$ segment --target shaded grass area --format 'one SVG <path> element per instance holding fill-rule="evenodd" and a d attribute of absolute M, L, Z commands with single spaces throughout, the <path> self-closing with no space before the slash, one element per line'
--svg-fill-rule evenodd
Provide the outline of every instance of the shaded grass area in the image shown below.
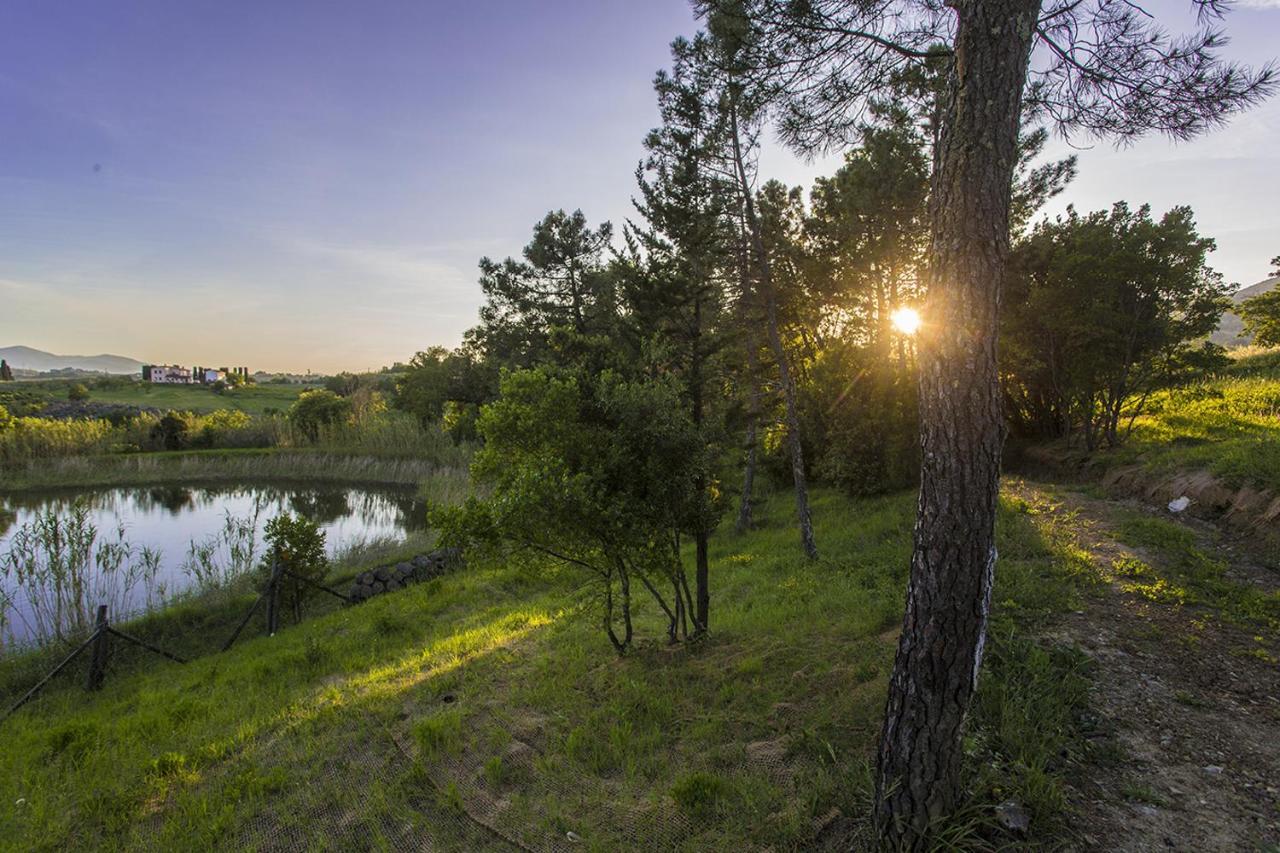
<path fill-rule="evenodd" d="M 442 461 L 411 457 L 391 457 L 325 450 L 267 448 L 79 456 L 35 460 L 0 469 L 0 493 L 66 487 L 98 487 L 178 483 L 193 485 L 232 482 L 240 483 L 267 480 L 278 482 L 321 480 L 360 484 L 416 484 L 424 482 L 460 495 L 467 493 L 466 448 L 459 448 L 452 458 Z"/>
<path fill-rule="evenodd" d="M 121 672 L 96 696 L 64 684 L 5 723 L 0 758 L 0 846 L 26 849 L 170 847 L 229 849 L 260 845 L 283 833 L 306 846 L 356 836 L 365 847 L 395 846 L 396 833 L 416 826 L 441 849 L 478 849 L 498 843 L 461 818 L 462 808 L 529 842 L 574 833 L 586 849 L 794 849 L 838 833 L 856 843 L 870 799 L 871 763 L 901 616 L 914 501 L 910 494 L 856 501 L 817 491 L 813 508 L 825 557 L 815 565 L 801 558 L 785 495 L 766 502 L 760 527 L 741 537 L 725 533 L 713 540 L 712 639 L 696 647 L 666 647 L 657 607 L 638 607 L 639 647 L 624 659 L 613 655 L 599 625 L 599 606 L 577 572 L 505 562 L 483 565 L 351 608 L 343 608 L 181 667 L 164 663 Z M 1076 603 L 1093 578 L 1091 563 L 1038 507 L 1014 501 L 1001 510 L 997 603 L 986 667 L 968 739 L 970 805 L 958 819 L 938 828 L 940 843 L 969 850 L 1009 842 L 991 819 L 991 805 L 1013 797 L 1029 809 L 1036 838 L 1051 838 L 1064 827 L 1062 781 L 1079 754 L 1077 727 L 1088 677 L 1078 655 L 1033 644 L 1027 633 Z"/>

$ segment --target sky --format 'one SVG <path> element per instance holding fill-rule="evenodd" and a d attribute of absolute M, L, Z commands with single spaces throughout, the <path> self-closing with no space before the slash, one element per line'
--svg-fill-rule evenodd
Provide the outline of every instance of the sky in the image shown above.
<path fill-rule="evenodd" d="M 457 345 L 482 302 L 476 267 L 479 257 L 517 255 L 547 210 L 581 208 L 592 222 L 628 218 L 643 135 L 658 120 L 650 81 L 667 60 L 669 40 L 696 28 L 686 0 L 473 0 L 272 1 L 60 0 L 0 7 L 0 346 L 25 345 L 62 354 L 115 353 L 155 362 L 248 364 L 252 369 L 326 372 L 380 368 L 434 344 Z M 1206 137 L 1180 146 L 1154 138 L 1123 149 L 1079 139 L 1080 177 L 1048 210 L 1104 208 L 1116 201 L 1193 206 L 1202 232 L 1219 241 L 1211 264 L 1244 286 L 1265 277 L 1280 248 L 1280 98 Z M 1280 52 L 1280 0 L 1257 0 L 1229 17 L 1230 56 L 1258 65 Z M 762 175 L 805 186 L 838 167 L 839 154 L 804 163 L 770 141 L 762 159 Z M 1160 1 L 1151 7 L 1180 25 L 1186 4 Z M 1077 150 L 1058 140 L 1055 155 Z"/>

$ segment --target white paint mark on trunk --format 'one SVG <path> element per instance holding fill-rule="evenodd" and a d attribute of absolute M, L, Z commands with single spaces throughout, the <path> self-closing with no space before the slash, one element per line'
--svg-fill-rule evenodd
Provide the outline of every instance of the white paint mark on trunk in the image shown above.
<path fill-rule="evenodd" d="M 976 692 L 981 663 L 983 659 L 994 584 L 994 571 L 997 559 L 997 550 L 994 543 L 991 547 L 982 578 L 982 600 L 972 675 L 972 688 Z"/>

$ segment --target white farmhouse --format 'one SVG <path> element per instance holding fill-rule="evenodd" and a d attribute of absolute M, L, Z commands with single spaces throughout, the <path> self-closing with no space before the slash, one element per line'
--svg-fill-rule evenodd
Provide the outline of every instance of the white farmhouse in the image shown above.
<path fill-rule="evenodd" d="M 192 384 L 192 373 L 190 369 L 176 365 L 144 365 L 142 369 L 143 380 L 149 382 L 157 384 Z"/>

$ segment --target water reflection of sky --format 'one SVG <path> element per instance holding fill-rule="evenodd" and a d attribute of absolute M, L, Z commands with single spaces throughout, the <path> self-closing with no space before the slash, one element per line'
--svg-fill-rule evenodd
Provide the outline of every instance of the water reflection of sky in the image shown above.
<path fill-rule="evenodd" d="M 326 535 L 326 545 L 329 555 L 362 541 L 401 536 L 407 531 L 421 529 L 425 523 L 425 507 L 409 492 L 343 487 L 293 487 L 259 486 L 213 487 L 162 486 L 0 496 L 0 560 L 9 549 L 9 543 L 18 528 L 32 521 L 37 514 L 50 509 L 66 512 L 78 501 L 89 510 L 91 521 L 99 531 L 99 541 L 115 539 L 117 526 L 123 525 L 127 541 L 136 547 L 146 546 L 161 552 L 161 568 L 158 576 L 169 594 L 182 591 L 190 582 L 181 568 L 192 543 L 205 541 L 222 531 L 228 513 L 239 520 L 257 516 L 257 541 L 261 547 L 261 532 L 267 521 L 282 513 L 300 514 L 317 523 Z M 139 606 L 143 603 L 135 597 L 130 606 Z"/>

